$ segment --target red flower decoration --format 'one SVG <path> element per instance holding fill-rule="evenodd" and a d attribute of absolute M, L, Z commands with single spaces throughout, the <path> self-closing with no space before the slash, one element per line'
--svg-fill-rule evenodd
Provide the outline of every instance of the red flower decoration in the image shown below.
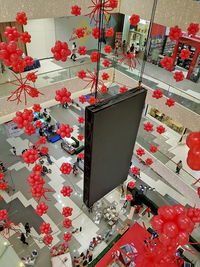
<path fill-rule="evenodd" d="M 141 156 L 140 157 L 144 155 L 145 155 L 145 153 L 144 149 L 140 148 L 139 147 L 136 151 L 137 156 Z"/>
<path fill-rule="evenodd" d="M 98 84 L 97 81 L 97 76 L 98 78 L 97 72 L 95 69 L 94 72 L 91 72 L 91 71 L 87 69 L 87 71 L 86 75 L 84 71 L 80 71 L 82 72 L 81 77 L 86 83 L 87 81 L 86 87 L 85 85 L 84 89 L 89 87 L 90 85 L 90 90 L 93 94 L 93 90 L 95 87 L 97 83 L 97 89 L 99 90 L 102 85 L 104 85 L 104 82 L 100 79 L 98 79 Z M 79 77 L 80 77 L 80 72 L 78 73 Z M 93 98 L 94 97 L 90 98 L 93 99 Z M 91 101 L 93 101 L 92 99 Z"/>
<path fill-rule="evenodd" d="M 63 236 L 63 238 L 65 242 L 69 242 L 71 240 L 72 236 L 72 234 L 68 232 L 67 234 L 66 232 Z"/>
<path fill-rule="evenodd" d="M 135 175 L 139 174 L 140 170 L 140 168 L 139 168 L 135 166 L 136 167 L 132 167 L 131 169 L 131 173 Z"/>
<path fill-rule="evenodd" d="M 72 211 L 74 210 L 70 207 L 64 207 L 62 213 L 63 216 L 66 217 L 72 216 Z"/>
<path fill-rule="evenodd" d="M 86 97 L 83 95 L 79 97 L 79 102 L 84 103 L 87 101 Z"/>
<path fill-rule="evenodd" d="M 1 211 L 0 209 L 0 220 L 4 220 L 7 219 L 8 215 L 8 213 L 6 209 L 2 209 Z"/>
<path fill-rule="evenodd" d="M 24 58 L 25 66 L 32 66 L 34 63 L 34 61 L 32 57 L 28 56 L 27 56 Z"/>
<path fill-rule="evenodd" d="M 190 57 L 191 52 L 190 52 L 188 48 L 186 49 L 182 49 L 180 55 L 178 56 L 180 56 L 182 60 L 189 59 Z"/>
<path fill-rule="evenodd" d="M 17 42 L 20 36 L 20 34 L 17 29 L 16 27 L 10 27 L 9 26 L 5 27 L 4 37 L 5 36 L 8 40 L 9 41 L 13 41 Z"/>
<path fill-rule="evenodd" d="M 83 70 L 82 70 L 78 72 L 78 76 L 81 80 L 82 79 L 86 78 L 86 72 Z"/>
<path fill-rule="evenodd" d="M 83 159 L 84 159 L 84 153 L 83 152 L 78 154 L 78 158 Z"/>
<path fill-rule="evenodd" d="M 184 80 L 184 75 L 182 71 L 178 72 L 175 72 L 173 77 L 176 81 L 177 82 Z"/>
<path fill-rule="evenodd" d="M 92 29 L 92 34 L 95 39 L 99 39 L 102 35 L 102 32 L 100 28 L 98 27 Z"/>
<path fill-rule="evenodd" d="M 135 53 L 120 53 L 116 55 L 116 60 L 120 62 L 121 64 L 123 63 L 128 65 L 130 70 L 135 69 L 133 68 L 137 68 L 136 67 L 137 62 L 140 66 L 140 62 L 139 61 L 137 57 L 136 59 Z M 121 58 L 117 57 L 119 56 L 123 56 Z"/>
<path fill-rule="evenodd" d="M 43 216 L 42 215 L 47 213 L 48 207 L 45 203 L 46 202 L 43 202 L 39 203 L 36 207 L 35 211 L 39 216 Z"/>
<path fill-rule="evenodd" d="M 67 138 L 71 137 L 71 132 L 72 134 L 73 130 L 74 129 L 70 128 L 69 124 L 60 124 L 59 129 L 56 131 L 58 135 L 59 134 L 62 138 L 67 137 Z"/>
<path fill-rule="evenodd" d="M 85 46 L 79 46 L 78 51 L 79 54 L 82 55 L 86 55 L 87 51 Z"/>
<path fill-rule="evenodd" d="M 95 51 L 93 52 L 92 52 L 90 56 L 90 60 L 93 62 L 96 62 L 100 60 L 100 53 Z"/>
<path fill-rule="evenodd" d="M 14 121 L 17 125 L 17 127 L 21 129 L 25 127 L 30 124 L 33 120 L 34 118 L 32 110 L 24 109 L 24 111 L 22 112 L 18 111 L 17 113 L 16 111 L 16 117 L 13 118 L 13 123 Z"/>
<path fill-rule="evenodd" d="M 114 35 L 114 31 L 113 28 L 110 28 L 106 30 L 105 36 L 108 37 L 112 37 Z"/>
<path fill-rule="evenodd" d="M 62 163 L 62 164 L 60 168 L 60 172 L 61 170 L 62 174 L 66 174 L 69 175 L 71 173 L 72 169 L 72 168 L 71 164 L 67 163 Z"/>
<path fill-rule="evenodd" d="M 51 244 L 53 240 L 53 236 L 49 234 L 48 234 L 43 237 L 43 241 L 45 245 L 50 245 Z"/>
<path fill-rule="evenodd" d="M 67 196 L 70 197 L 72 192 L 73 192 L 73 189 L 71 187 L 67 186 L 63 186 L 62 190 L 61 191 L 61 195 L 62 193 L 65 198 Z"/>
<path fill-rule="evenodd" d="M 82 134 L 79 134 L 77 137 L 79 138 L 77 139 L 81 141 L 84 140 L 84 135 Z"/>
<path fill-rule="evenodd" d="M 102 79 L 104 80 L 108 80 L 109 78 L 109 77 L 108 73 L 105 73 L 105 71 L 102 75 Z"/>
<path fill-rule="evenodd" d="M 29 149 L 22 154 L 22 158 L 23 158 L 25 163 L 30 164 L 34 164 L 39 157 L 38 153 L 36 149 Z"/>
<path fill-rule="evenodd" d="M 43 108 L 39 105 L 41 104 L 34 104 L 32 109 L 33 109 L 34 112 L 41 112 L 39 111 Z"/>
<path fill-rule="evenodd" d="M 80 116 L 78 117 L 78 121 L 80 124 L 84 124 L 85 120 L 86 119 L 82 116 Z"/>
<path fill-rule="evenodd" d="M 171 69 L 173 66 L 173 59 L 171 57 L 165 56 L 160 62 L 160 63 L 162 66 L 164 68 L 168 70 L 172 70 Z"/>
<path fill-rule="evenodd" d="M 17 21 L 19 25 L 27 25 L 27 20 L 26 13 L 24 12 L 18 12 L 16 17 L 16 21 Z"/>
<path fill-rule="evenodd" d="M 151 145 L 150 147 L 150 151 L 153 153 L 156 153 L 157 151 L 158 150 L 156 146 Z"/>
<path fill-rule="evenodd" d="M 63 226 L 66 228 L 68 228 L 72 227 L 72 220 L 71 220 L 67 218 L 67 220 L 66 218 L 63 222 Z"/>
<path fill-rule="evenodd" d="M 71 9 L 71 14 L 77 16 L 81 15 L 81 7 L 76 5 L 74 6 L 72 6 Z"/>
<path fill-rule="evenodd" d="M 21 32 L 20 39 L 24 44 L 32 42 L 31 41 L 31 35 L 27 32 L 23 32 L 22 34 Z"/>
<path fill-rule="evenodd" d="M 85 32 L 84 28 L 79 28 L 75 30 L 75 34 L 76 34 L 78 38 L 80 38 L 84 37 L 85 33 Z"/>
<path fill-rule="evenodd" d="M 121 88 L 120 86 L 120 91 L 118 92 L 123 93 L 129 90 L 128 89 L 126 86 L 122 86 Z"/>
<path fill-rule="evenodd" d="M 52 229 L 49 223 L 43 222 L 41 226 L 40 225 L 40 230 L 41 234 L 48 234 L 53 231 L 52 230 Z"/>
<path fill-rule="evenodd" d="M 132 194 L 127 194 L 126 199 L 128 201 L 132 201 L 133 199 L 133 198 Z"/>
<path fill-rule="evenodd" d="M 70 49 L 68 48 L 68 44 L 66 42 L 56 41 L 55 45 L 51 50 L 52 54 L 53 52 L 54 57 L 57 61 L 61 61 L 60 60 L 64 62 L 68 59 L 67 58 L 71 53 Z"/>
<path fill-rule="evenodd" d="M 28 73 L 26 76 L 26 79 L 33 82 L 34 83 L 35 83 L 38 77 L 35 73 L 36 72 L 30 72 L 32 73 Z"/>
<path fill-rule="evenodd" d="M 92 105 L 96 104 L 98 101 L 95 97 L 91 96 L 90 97 L 88 102 Z"/>
<path fill-rule="evenodd" d="M 39 138 L 39 142 L 38 140 L 39 144 L 46 144 L 47 140 L 46 137 L 42 136 L 40 136 Z"/>
<path fill-rule="evenodd" d="M 8 187 L 7 183 L 5 182 L 1 182 L 0 185 L 0 190 L 6 190 Z"/>
<path fill-rule="evenodd" d="M 135 188 L 136 185 L 134 185 L 136 184 L 132 181 L 128 183 L 128 187 L 131 189 Z"/>
<path fill-rule="evenodd" d="M 193 36 L 197 34 L 199 30 L 199 24 L 191 23 L 188 28 L 187 31 L 188 31 L 188 35 L 192 35 Z"/>
<path fill-rule="evenodd" d="M 45 155 L 48 154 L 49 150 L 47 146 L 46 148 L 45 146 L 41 148 L 40 151 L 41 153 Z"/>
<path fill-rule="evenodd" d="M 112 51 L 112 47 L 109 45 L 105 45 L 104 49 L 105 53 L 111 53 Z"/>
<path fill-rule="evenodd" d="M 146 165 L 150 165 L 154 162 L 153 161 L 151 158 L 147 158 L 145 161 Z"/>
<path fill-rule="evenodd" d="M 24 132 L 28 135 L 30 136 L 36 133 L 36 129 L 32 124 L 28 124 L 25 128 Z"/>
<path fill-rule="evenodd" d="M 41 128 L 43 126 L 43 122 L 41 120 L 37 120 L 35 123 L 35 127 L 37 128 Z"/>
<path fill-rule="evenodd" d="M 104 85 L 103 85 L 100 90 L 102 93 L 107 93 L 108 92 L 108 88 Z"/>
<path fill-rule="evenodd" d="M 61 103 L 61 104 L 70 103 L 72 101 L 71 98 L 71 92 L 70 92 L 65 88 L 60 89 L 62 90 L 56 90 L 56 93 L 55 100 Z"/>
<path fill-rule="evenodd" d="M 111 63 L 109 60 L 105 59 L 102 63 L 104 66 L 105 67 L 109 67 Z"/>
<path fill-rule="evenodd" d="M 43 168 L 42 169 L 42 165 L 38 164 L 37 164 L 33 167 L 32 171 L 33 169 L 33 172 L 41 172 Z"/>
<path fill-rule="evenodd" d="M 177 41 L 182 35 L 182 30 L 176 25 L 177 26 L 173 27 L 170 28 L 169 37 L 171 41 Z"/>
<path fill-rule="evenodd" d="M 144 124 L 144 130 L 148 132 L 154 131 L 153 130 L 154 125 L 152 123 L 148 122 Z"/>
<path fill-rule="evenodd" d="M 166 129 L 165 130 L 165 126 L 164 128 L 161 124 L 160 126 L 156 127 L 156 131 L 160 134 L 164 133 Z"/>
<path fill-rule="evenodd" d="M 161 89 L 157 89 L 153 91 L 152 97 L 158 99 L 163 97 L 163 91 L 159 90 Z"/>
<path fill-rule="evenodd" d="M 166 105 L 169 107 L 170 107 L 174 106 L 175 102 L 176 101 L 171 98 L 167 99 L 167 100 L 165 104 Z"/>
<path fill-rule="evenodd" d="M 0 173 L 0 180 L 3 180 L 5 178 L 5 174 L 1 172 Z"/>
<path fill-rule="evenodd" d="M 133 14 L 130 18 L 129 20 L 131 25 L 132 25 L 136 26 L 140 21 L 140 16 L 135 14 Z"/>

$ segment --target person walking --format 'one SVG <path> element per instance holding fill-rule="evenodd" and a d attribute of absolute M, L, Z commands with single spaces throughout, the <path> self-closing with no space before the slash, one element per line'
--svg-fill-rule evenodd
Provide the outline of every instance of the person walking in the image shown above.
<path fill-rule="evenodd" d="M 183 165 L 182 166 L 182 161 L 181 160 L 177 163 L 176 168 L 176 173 L 179 174 L 181 169 L 182 169 Z"/>
<path fill-rule="evenodd" d="M 27 241 L 26 243 L 26 238 L 24 234 L 25 233 L 21 233 L 20 240 L 22 243 L 28 245 Z"/>
<path fill-rule="evenodd" d="M 126 40 L 123 40 L 122 46 L 122 50 L 123 54 L 126 54 L 127 52 L 127 45 Z"/>
<path fill-rule="evenodd" d="M 12 147 L 12 151 L 15 156 L 17 155 L 16 152 L 16 148 L 14 147 Z"/>
<path fill-rule="evenodd" d="M 120 46 L 120 44 L 118 40 L 116 40 L 115 45 L 115 56 L 116 54 L 118 58 L 118 50 Z"/>
<path fill-rule="evenodd" d="M 28 237 L 31 231 L 30 228 L 28 221 L 25 225 L 25 228 L 24 226 L 26 233 L 26 237 Z"/>
<path fill-rule="evenodd" d="M 50 157 L 48 153 L 46 156 L 47 160 L 47 161 L 51 166 L 53 162 Z"/>
<path fill-rule="evenodd" d="M 76 56 L 77 58 L 76 53 L 76 49 L 77 51 L 76 47 L 77 47 L 75 42 L 73 42 L 72 47 L 72 53 L 71 58 L 75 63 L 76 60 Z"/>

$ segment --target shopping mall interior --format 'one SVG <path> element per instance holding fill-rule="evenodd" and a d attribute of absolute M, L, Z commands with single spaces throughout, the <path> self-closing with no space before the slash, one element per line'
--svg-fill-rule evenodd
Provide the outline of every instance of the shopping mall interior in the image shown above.
<path fill-rule="evenodd" d="M 72 266 L 105 267 L 128 266 L 151 267 L 200 266 L 200 0 L 36 0 L 0 0 L 0 267 L 68 267 Z"/>

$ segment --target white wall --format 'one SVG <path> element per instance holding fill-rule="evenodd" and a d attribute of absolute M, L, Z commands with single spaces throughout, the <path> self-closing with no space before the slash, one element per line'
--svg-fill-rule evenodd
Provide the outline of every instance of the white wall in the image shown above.
<path fill-rule="evenodd" d="M 54 46 L 55 42 L 55 27 L 54 18 L 47 18 L 45 19 L 37 19 L 29 20 L 28 24 L 24 26 L 24 31 L 28 31 L 31 36 L 32 36 L 30 44 L 27 44 L 27 51 L 29 56 L 40 59 L 45 58 L 52 57 L 51 48 Z"/>

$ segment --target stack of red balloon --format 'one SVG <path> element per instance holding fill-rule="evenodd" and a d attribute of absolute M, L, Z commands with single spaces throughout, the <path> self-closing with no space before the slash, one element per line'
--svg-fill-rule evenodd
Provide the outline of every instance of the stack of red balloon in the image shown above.
<path fill-rule="evenodd" d="M 43 202 L 39 203 L 36 207 L 35 211 L 39 216 L 43 216 L 42 215 L 47 213 L 48 207 L 45 203 L 46 202 Z"/>
<path fill-rule="evenodd" d="M 53 240 L 53 236 L 49 234 L 46 234 L 43 239 L 44 244 L 46 245 L 50 245 L 51 244 Z"/>
<path fill-rule="evenodd" d="M 36 149 L 29 149 L 22 154 L 22 158 L 23 158 L 25 163 L 30 164 L 34 164 L 39 157 L 38 153 Z"/>
<path fill-rule="evenodd" d="M 60 171 L 64 174 L 68 174 L 69 175 L 72 170 L 72 168 L 71 164 L 67 163 L 62 163 L 61 168 L 60 166 Z"/>
<path fill-rule="evenodd" d="M 52 230 L 52 229 L 49 223 L 43 222 L 41 226 L 40 225 L 40 230 L 41 234 L 48 234 L 53 231 Z"/>
<path fill-rule="evenodd" d="M 20 111 L 16 112 L 16 116 L 13 119 L 13 123 L 14 121 L 17 125 L 17 127 L 21 129 L 25 127 L 30 124 L 33 120 L 34 118 L 32 110 L 24 109 L 24 111 L 22 112 Z"/>
<path fill-rule="evenodd" d="M 66 61 L 68 57 L 71 53 L 71 52 L 69 48 L 67 43 L 66 42 L 62 42 L 58 40 L 59 41 L 56 41 L 55 45 L 51 50 L 51 51 L 53 54 L 54 58 L 58 61 L 60 61 L 60 60 L 64 62 Z"/>
<path fill-rule="evenodd" d="M 60 124 L 58 131 L 57 129 L 57 134 L 59 134 L 62 138 L 66 137 L 68 138 L 70 137 L 72 132 L 74 131 L 72 130 L 74 129 L 70 128 L 69 124 Z"/>
<path fill-rule="evenodd" d="M 189 167 L 193 170 L 198 171 L 200 170 L 200 132 L 194 132 L 189 134 L 186 140 L 186 143 L 189 148 L 189 150 L 187 158 L 187 163 Z"/>
<path fill-rule="evenodd" d="M 64 207 L 62 213 L 62 214 L 64 217 L 68 217 L 72 215 L 72 213 L 73 209 L 69 207 Z"/>
<path fill-rule="evenodd" d="M 73 189 L 69 186 L 63 186 L 63 188 L 61 190 L 61 195 L 62 193 L 65 198 L 67 196 L 70 197 L 72 192 L 73 192 Z"/>
<path fill-rule="evenodd" d="M 70 103 L 72 101 L 71 98 L 71 92 L 70 92 L 65 88 L 60 89 L 62 90 L 57 90 L 56 93 L 55 100 L 61 103 L 61 104 Z"/>

